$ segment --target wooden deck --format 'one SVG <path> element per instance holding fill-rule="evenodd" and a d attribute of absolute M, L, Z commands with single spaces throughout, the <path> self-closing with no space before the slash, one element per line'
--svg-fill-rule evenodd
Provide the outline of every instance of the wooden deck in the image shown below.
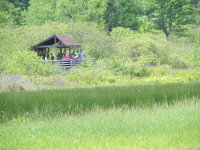
<path fill-rule="evenodd" d="M 59 66 L 60 69 L 66 70 L 71 69 L 77 67 L 81 64 L 83 63 L 87 63 L 89 65 L 95 65 L 96 63 L 96 59 L 88 58 L 86 59 L 72 59 L 56 60 L 48 60 L 48 62 L 53 63 L 51 64 Z"/>

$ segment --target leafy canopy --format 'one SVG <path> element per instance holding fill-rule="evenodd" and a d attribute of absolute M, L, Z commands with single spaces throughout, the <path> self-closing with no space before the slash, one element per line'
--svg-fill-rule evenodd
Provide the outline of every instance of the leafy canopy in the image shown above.
<path fill-rule="evenodd" d="M 193 18 L 194 10 L 191 6 L 190 4 L 190 0 L 153 0 L 152 3 L 152 8 L 154 9 L 154 13 L 152 14 L 152 18 L 154 18 L 154 20 L 156 28 L 162 30 L 165 34 L 168 39 L 170 35 L 173 32 L 179 32 L 184 30 L 185 28 L 184 24 L 185 25 L 190 24 L 194 22 Z"/>

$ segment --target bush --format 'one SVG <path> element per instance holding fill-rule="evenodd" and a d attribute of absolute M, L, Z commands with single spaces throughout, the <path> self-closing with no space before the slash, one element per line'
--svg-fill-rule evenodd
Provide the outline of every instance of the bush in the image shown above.
<path fill-rule="evenodd" d="M 47 75 L 51 73 L 52 73 L 52 65 L 48 63 L 45 63 L 43 59 L 37 56 L 36 53 L 35 53 L 31 51 L 23 51 L 25 52 L 20 51 L 16 51 L 12 53 L 10 57 L 6 58 L 3 64 L 2 63 L 3 69 L 3 70 L 5 73 L 9 73 L 26 74 L 34 74 Z"/>
<path fill-rule="evenodd" d="M 135 33 L 132 31 L 128 29 L 118 28 L 114 28 L 111 34 L 115 47 L 115 55 L 125 58 L 129 58 L 134 62 L 138 62 L 144 61 L 146 65 L 151 66 L 161 65 L 165 64 L 170 65 L 175 68 L 187 68 L 192 65 L 190 64 L 192 63 L 188 61 L 193 61 L 188 57 L 188 53 L 183 49 L 174 44 L 173 44 L 166 40 L 164 36 L 160 34 L 156 34 L 144 33 L 143 34 Z"/>
<path fill-rule="evenodd" d="M 184 55 L 182 58 L 180 53 L 178 56 L 178 54 L 174 54 L 172 55 L 171 56 L 170 63 L 169 63 L 173 68 L 182 69 L 190 68 L 188 67 L 192 65 L 186 60 L 188 59 L 184 58 Z"/>
<path fill-rule="evenodd" d="M 149 70 L 145 62 L 141 60 L 136 62 L 131 61 L 129 58 L 126 59 L 116 56 L 108 59 L 104 59 L 101 63 L 102 64 L 106 64 L 105 68 L 111 71 L 114 75 L 119 76 L 125 76 L 132 77 L 136 76 L 138 77 L 149 76 L 150 74 Z"/>
<path fill-rule="evenodd" d="M 69 84 L 77 85 L 75 84 L 83 85 L 95 85 L 100 84 L 113 83 L 117 81 L 118 81 L 118 77 L 113 74 L 112 73 L 111 71 L 105 68 L 99 64 L 100 65 L 98 65 L 94 67 L 82 67 L 75 69 L 72 70 L 68 72 L 65 72 L 65 76 L 67 79 Z"/>
<path fill-rule="evenodd" d="M 14 28 L 1 28 L 0 31 L 0 62 L 4 62 L 6 63 L 1 63 L 0 68 L 0 72 L 13 73 L 17 73 L 21 74 L 25 73 L 46 75 L 52 72 L 51 66 L 47 64 L 44 64 L 42 60 L 32 53 L 27 51 L 32 46 L 45 39 L 55 34 L 69 34 L 77 40 L 81 44 L 82 48 L 85 52 L 87 57 L 94 57 L 98 59 L 106 57 L 110 57 L 112 50 L 112 46 L 111 41 L 108 35 L 104 32 L 98 29 L 97 25 L 93 23 L 76 23 L 70 22 L 66 24 L 50 22 L 47 22 L 46 24 L 39 26 L 25 26 Z"/>
<path fill-rule="evenodd" d="M 88 57 L 92 57 L 97 59 L 104 58 L 108 57 L 113 54 L 112 42 L 108 35 L 103 31 L 102 31 L 98 28 L 97 24 L 93 23 L 77 23 L 71 22 L 67 24 L 69 28 L 68 31 L 68 33 L 72 35 L 81 45 L 81 48 L 86 52 L 86 56 Z"/>
<path fill-rule="evenodd" d="M 150 72 L 151 72 L 151 76 L 155 77 L 154 76 L 156 77 L 163 76 L 170 72 L 170 70 L 172 70 L 171 66 L 167 65 L 160 65 L 158 66 L 149 68 Z"/>

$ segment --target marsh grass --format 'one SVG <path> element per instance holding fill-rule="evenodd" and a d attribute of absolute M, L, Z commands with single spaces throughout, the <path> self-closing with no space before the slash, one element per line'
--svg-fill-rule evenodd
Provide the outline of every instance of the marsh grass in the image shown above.
<path fill-rule="evenodd" d="M 138 149 L 147 150 L 151 149 L 166 150 L 173 150 L 177 149 L 186 150 L 192 150 L 190 149 L 198 150 L 200 147 L 199 140 L 200 142 L 200 103 L 199 99 L 192 98 L 187 100 L 176 102 L 172 105 L 164 104 L 166 105 L 155 105 L 151 108 L 133 108 L 127 109 L 119 108 L 101 109 L 101 108 L 92 110 L 87 113 L 79 115 L 62 115 L 58 117 L 46 118 L 48 117 L 40 117 L 35 120 L 28 118 L 21 120 L 16 118 L 4 124 L 0 124 L 0 149 L 12 149 L 27 150 L 25 149 L 33 150 L 37 149 L 46 150 L 58 150 L 56 149 L 63 150 L 69 149 L 74 150 L 100 150 L 104 149 L 113 150 L 125 150 Z"/>
<path fill-rule="evenodd" d="M 4 118 L 11 118 L 19 116 L 35 114 L 38 115 L 53 116 L 59 114 L 75 114 L 80 113 L 91 110 L 96 107 L 105 108 L 105 109 L 114 107 L 118 108 L 125 107 L 150 107 L 156 104 L 160 105 L 165 103 L 170 105 L 177 101 L 180 101 L 184 99 L 195 97 L 199 98 L 200 92 L 200 82 L 192 83 L 181 83 L 159 84 L 141 84 L 125 86 L 109 86 L 81 88 L 63 89 L 44 90 L 36 91 L 7 92 L 0 93 L 0 102 L 1 120 L 3 117 L 1 116 L 7 116 Z"/>

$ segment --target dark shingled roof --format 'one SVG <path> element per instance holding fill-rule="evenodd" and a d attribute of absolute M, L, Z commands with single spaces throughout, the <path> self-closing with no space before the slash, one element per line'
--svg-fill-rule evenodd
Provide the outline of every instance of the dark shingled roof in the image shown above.
<path fill-rule="evenodd" d="M 57 34 L 59 35 L 54 35 L 47 39 L 33 46 L 32 49 L 43 48 L 54 47 L 65 48 L 69 47 L 80 46 L 80 44 L 76 42 L 77 41 L 70 36 L 68 35 Z M 53 44 L 59 43 L 60 41 L 61 45 L 55 45 Z"/>
<path fill-rule="evenodd" d="M 66 46 L 77 46 L 81 45 L 79 44 L 75 41 L 76 40 L 71 37 L 67 35 L 56 35 L 59 40 Z"/>

